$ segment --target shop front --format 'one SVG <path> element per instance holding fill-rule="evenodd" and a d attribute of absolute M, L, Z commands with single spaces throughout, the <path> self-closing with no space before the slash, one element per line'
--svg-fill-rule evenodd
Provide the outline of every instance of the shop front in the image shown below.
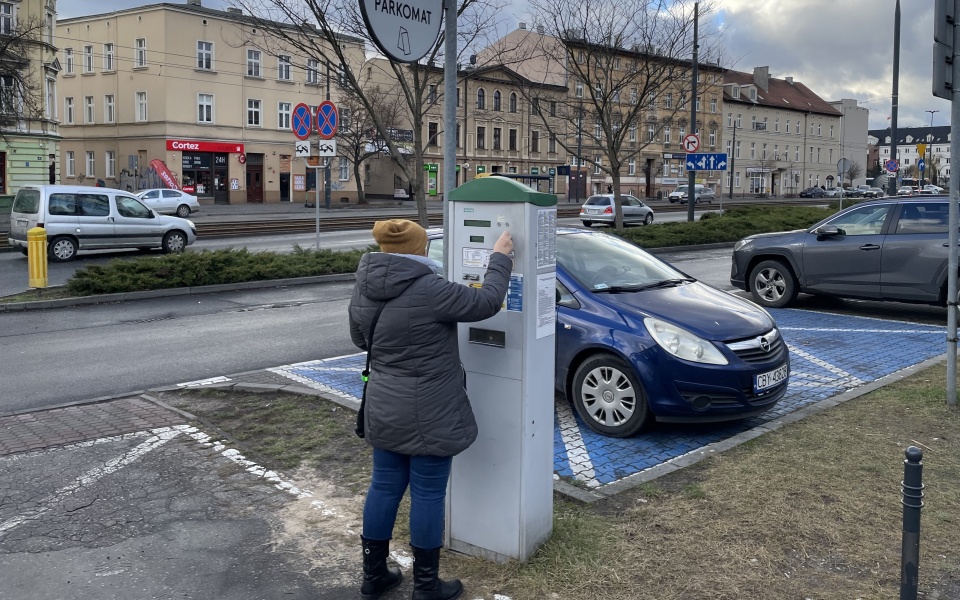
<path fill-rule="evenodd" d="M 181 186 L 184 192 L 196 195 L 202 201 L 229 204 L 230 182 L 228 168 L 230 153 L 244 155 L 244 145 L 236 143 L 213 142 L 184 140 L 168 140 L 166 144 L 167 150 L 181 153 Z"/>

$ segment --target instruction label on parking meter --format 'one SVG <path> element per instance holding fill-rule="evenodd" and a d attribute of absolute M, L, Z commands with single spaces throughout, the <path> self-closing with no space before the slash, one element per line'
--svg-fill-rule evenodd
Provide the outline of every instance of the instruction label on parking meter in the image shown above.
<path fill-rule="evenodd" d="M 537 313 L 536 338 L 538 339 L 555 334 L 556 320 L 556 307 L 555 303 L 556 295 L 556 278 L 555 273 L 548 273 L 537 275 Z"/>
<path fill-rule="evenodd" d="M 537 269 L 541 268 L 555 266 L 556 260 L 556 222 L 557 214 L 555 208 L 538 210 L 537 241 Z"/>
<path fill-rule="evenodd" d="M 506 311 L 521 312 L 523 308 L 523 295 L 522 291 L 523 279 L 523 274 L 511 274 L 506 297 Z"/>
<path fill-rule="evenodd" d="M 490 256 L 494 252 L 490 249 L 478 248 L 462 248 L 462 267 L 469 268 L 486 269 L 488 265 Z"/>

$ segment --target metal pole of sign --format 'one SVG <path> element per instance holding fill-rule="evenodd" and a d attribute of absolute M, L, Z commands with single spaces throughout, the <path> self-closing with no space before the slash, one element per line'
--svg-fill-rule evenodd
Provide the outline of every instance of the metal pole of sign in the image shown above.
<path fill-rule="evenodd" d="M 698 91 L 697 87 L 698 71 L 698 26 L 699 2 L 695 2 L 694 9 L 692 67 L 691 73 L 692 77 L 691 88 L 691 111 L 690 128 L 692 134 L 697 134 L 697 95 Z M 687 193 L 688 201 L 688 213 L 687 220 L 691 222 L 695 221 L 696 189 L 696 172 L 689 169 L 688 176 L 688 189 Z"/>
<path fill-rule="evenodd" d="M 445 276 L 452 280 L 453 272 L 451 258 L 453 251 L 450 231 L 452 212 L 448 196 L 456 187 L 456 110 L 457 78 L 457 2 L 446 0 L 444 4 L 443 13 L 445 21 L 444 28 L 444 132 L 443 215 L 443 227 L 444 237 L 447 241 L 443 258 L 444 272 Z M 465 77 L 463 99 L 465 116 L 463 126 L 464 153 L 466 157 L 466 110 L 467 98 Z M 466 161 L 463 166 L 465 183 L 466 181 Z"/>
<path fill-rule="evenodd" d="M 325 158 L 324 177 L 324 201 L 325 209 L 329 210 L 331 207 L 331 179 L 330 166 L 331 158 Z M 331 88 L 330 79 L 330 62 L 326 60 L 326 100 L 329 101 Z M 319 176 L 319 168 L 317 172 Z M 318 250 L 319 248 L 319 241 L 318 243 Z"/>
<path fill-rule="evenodd" d="M 957 346 L 958 244 L 958 202 L 960 202 L 960 173 L 956 174 L 951 171 L 949 186 L 949 201 L 948 218 L 949 228 L 948 289 L 946 301 L 948 317 L 947 346 L 947 404 L 952 407 L 957 406 Z M 960 90 L 953 90 L 951 102 L 951 133 L 950 140 L 951 156 L 960 156 Z M 952 82 L 960 82 L 960 60 L 954 59 L 952 63 Z M 960 47 L 960 27 L 953 25 L 953 51 Z M 960 1 L 956 1 L 954 6 L 955 10 Z"/>
<path fill-rule="evenodd" d="M 320 187 L 319 182 L 320 168 L 318 167 L 314 168 L 315 174 L 315 218 L 316 240 L 316 250 L 320 251 Z"/>

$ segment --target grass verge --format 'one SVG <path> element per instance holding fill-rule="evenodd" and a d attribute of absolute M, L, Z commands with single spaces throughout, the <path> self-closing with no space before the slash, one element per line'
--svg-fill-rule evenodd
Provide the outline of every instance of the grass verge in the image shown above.
<path fill-rule="evenodd" d="M 905 448 L 912 444 L 924 449 L 925 506 L 922 515 L 920 588 L 923 599 L 960 599 L 960 415 L 943 403 L 946 368 L 942 364 L 684 469 L 589 506 L 556 497 L 553 536 L 528 563 L 498 564 L 451 554 L 444 561 L 444 572 L 464 578 L 471 598 L 491 598 L 495 592 L 516 600 L 755 599 L 895 599 L 899 590 L 901 522 L 900 486 Z M 369 452 L 365 443 L 352 436 L 354 414 L 324 401 L 298 396 L 246 395 L 183 391 L 175 404 L 202 416 L 260 454 L 270 467 L 289 469 L 307 465 L 355 492 L 364 491 L 369 475 Z M 395 538 L 402 544 L 407 538 L 403 511 Z"/>

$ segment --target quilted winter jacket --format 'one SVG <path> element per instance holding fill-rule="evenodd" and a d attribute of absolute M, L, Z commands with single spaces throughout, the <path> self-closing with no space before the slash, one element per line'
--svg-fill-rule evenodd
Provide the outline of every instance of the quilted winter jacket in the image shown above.
<path fill-rule="evenodd" d="M 505 296 L 512 267 L 512 259 L 500 253 L 492 253 L 481 289 L 450 282 L 435 274 L 429 266 L 408 256 L 386 253 L 367 253 L 361 259 L 356 276 L 356 285 L 349 307 L 350 330 L 353 343 L 367 351 L 369 327 L 379 303 L 386 302 L 374 331 L 372 360 L 365 406 L 365 439 L 374 447 L 408 455 L 453 456 L 468 448 L 478 436 L 477 426 L 465 389 L 465 376 L 459 357 L 457 323 L 485 320 L 499 312 Z"/>

